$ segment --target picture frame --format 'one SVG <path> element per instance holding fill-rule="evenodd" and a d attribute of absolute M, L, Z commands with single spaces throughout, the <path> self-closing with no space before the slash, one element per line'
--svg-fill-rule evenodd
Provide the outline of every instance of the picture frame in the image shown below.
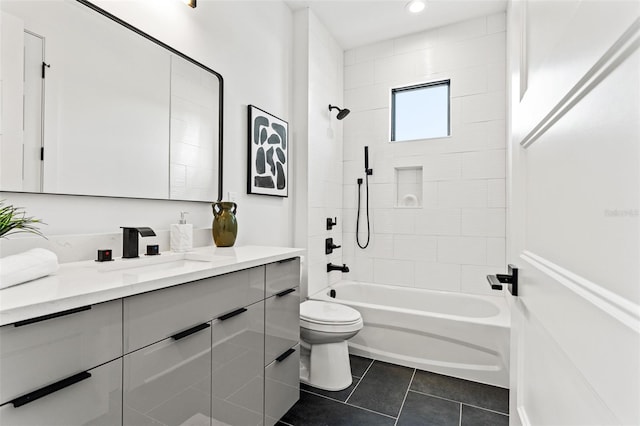
<path fill-rule="evenodd" d="M 289 146 L 289 135 L 287 122 L 253 105 L 248 105 L 248 164 L 247 193 L 283 197 L 288 197 L 289 177 L 289 158 L 288 154 Z"/>

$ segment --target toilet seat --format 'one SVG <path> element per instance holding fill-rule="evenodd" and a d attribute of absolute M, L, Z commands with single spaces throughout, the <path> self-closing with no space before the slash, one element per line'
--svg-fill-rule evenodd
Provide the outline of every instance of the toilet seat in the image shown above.
<path fill-rule="evenodd" d="M 304 301 L 300 306 L 300 323 L 301 327 L 318 331 L 339 333 L 357 331 L 361 329 L 363 325 L 362 318 L 359 311 L 347 306 L 328 302 L 312 300 Z"/>

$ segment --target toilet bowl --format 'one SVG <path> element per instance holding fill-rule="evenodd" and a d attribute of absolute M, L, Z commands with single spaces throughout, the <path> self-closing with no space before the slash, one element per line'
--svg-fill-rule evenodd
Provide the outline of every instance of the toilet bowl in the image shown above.
<path fill-rule="evenodd" d="M 321 301 L 309 300 L 300 304 L 300 335 L 302 343 L 300 378 L 302 382 L 317 388 L 332 391 L 343 390 L 351 385 L 352 379 L 348 351 L 347 339 L 356 335 L 363 326 L 362 318 L 359 312 L 353 308 L 335 303 Z"/>

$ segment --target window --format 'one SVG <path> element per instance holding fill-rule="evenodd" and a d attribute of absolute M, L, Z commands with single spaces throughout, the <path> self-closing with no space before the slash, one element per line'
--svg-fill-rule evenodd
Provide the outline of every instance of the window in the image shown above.
<path fill-rule="evenodd" d="M 391 128 L 391 141 L 403 141 L 421 139 L 446 137 L 450 135 L 450 110 L 449 106 L 450 80 L 445 80 L 392 89 Z"/>

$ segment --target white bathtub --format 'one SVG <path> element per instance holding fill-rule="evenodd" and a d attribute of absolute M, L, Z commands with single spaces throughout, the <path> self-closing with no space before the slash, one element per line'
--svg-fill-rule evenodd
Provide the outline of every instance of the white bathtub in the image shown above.
<path fill-rule="evenodd" d="M 348 281 L 342 281 L 314 295 L 310 299 L 331 301 L 350 306 L 360 311 L 364 321 L 364 327 L 349 343 L 350 353 L 402 365 L 502 387 L 509 387 L 509 338 L 510 316 L 506 301 L 501 297 L 471 295 Z M 330 298 L 330 290 L 336 290 L 336 298 Z"/>

